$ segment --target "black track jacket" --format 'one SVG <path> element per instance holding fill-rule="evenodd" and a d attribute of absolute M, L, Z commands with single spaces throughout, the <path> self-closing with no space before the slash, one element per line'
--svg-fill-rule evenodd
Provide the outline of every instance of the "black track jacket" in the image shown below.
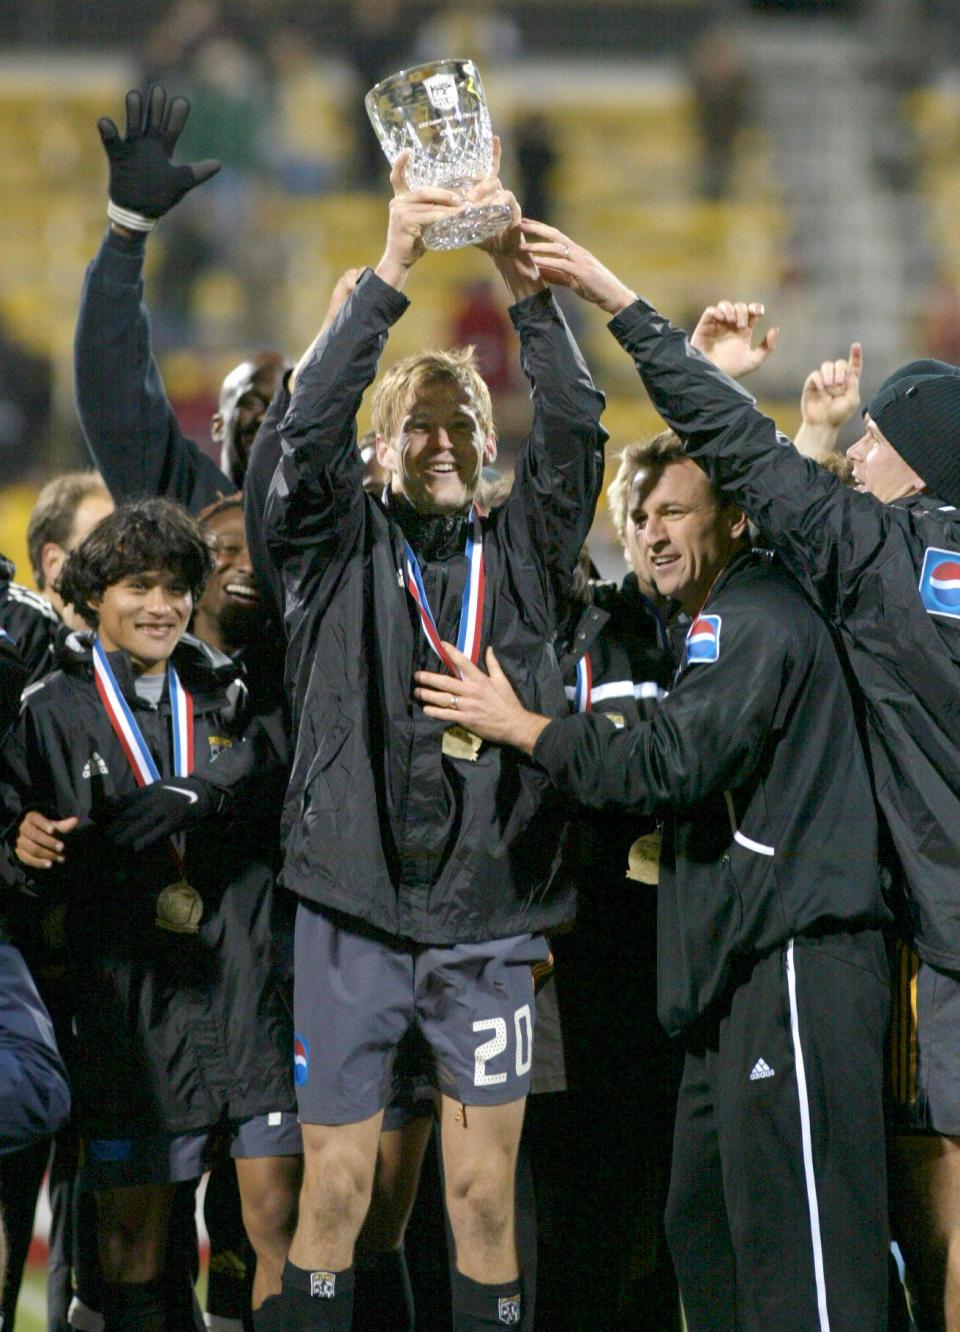
<path fill-rule="evenodd" d="M 542 732 L 533 756 L 560 788 L 595 810 L 629 808 L 664 820 L 658 904 L 658 1014 L 667 1031 L 676 1035 L 726 998 L 743 965 L 796 935 L 883 925 L 890 918 L 882 899 L 877 868 L 877 825 L 866 763 L 843 670 L 829 630 L 786 572 L 761 552 L 745 551 L 735 557 L 718 579 L 702 611 L 720 646 L 715 660 L 683 664 L 674 688 L 647 720 L 620 731 L 600 713 L 584 714 L 553 723 Z"/>
<path fill-rule="evenodd" d="M 299 377 L 282 429 L 283 453 L 266 504 L 266 537 L 283 572 L 288 659 L 297 741 L 285 819 L 286 857 L 282 881 L 296 893 L 396 936 L 439 945 L 481 940 L 554 926 L 572 915 L 572 894 L 551 892 L 565 826 L 544 774 L 528 759 L 496 746 L 484 746 L 476 762 L 441 756 L 442 724 L 426 717 L 412 697 L 414 670 L 437 667 L 402 579 L 404 536 L 395 502 L 386 507 L 364 492 L 354 424 L 362 394 L 374 376 L 389 327 L 407 307 L 407 299 L 368 269 Z M 543 292 L 520 303 L 510 311 L 520 336 L 522 365 L 533 386 L 534 426 L 519 456 L 512 497 L 483 523 L 486 592 L 481 644 L 493 645 L 528 705 L 555 716 L 567 708 L 553 647 L 560 592 L 566 587 L 591 522 L 602 473 L 602 402 L 552 296 Z M 451 538 L 431 559 L 418 550 L 425 587 L 442 636 L 455 641 L 467 571 L 462 517 L 426 522 Z"/>
<path fill-rule="evenodd" d="M 36 807 L 49 817 L 80 816 L 80 826 L 67 840 L 66 865 L 27 876 L 39 914 L 58 898 L 66 901 L 67 953 L 77 1032 L 77 1054 L 71 1072 L 81 1130 L 86 1136 L 109 1137 L 206 1128 L 225 1114 L 236 1118 L 294 1107 L 288 1021 L 271 953 L 270 904 L 275 872 L 275 803 L 266 801 L 267 824 L 248 809 L 242 819 L 211 818 L 186 835 L 186 878 L 202 895 L 205 907 L 197 935 L 175 934 L 155 926 L 157 892 L 178 878 L 165 842 L 136 855 L 112 849 L 97 822 L 109 817 L 107 802 L 136 790 L 136 781 L 96 691 L 88 635 L 70 635 L 60 653 L 60 668 L 26 692 L 19 723 L 3 751 L 3 777 L 20 795 L 21 804 L 7 835 L 14 840 L 22 811 Z M 234 664 L 189 636 L 175 650 L 173 662 L 194 703 L 195 775 L 218 785 L 218 766 L 243 748 L 244 719 Z M 149 707 L 134 693 L 132 672 L 125 653 L 109 654 L 120 687 L 165 777 L 172 774 L 170 717 L 166 688 L 158 710 Z M 236 795 L 233 777 L 224 772 L 226 789 Z M 272 746 L 260 749 L 267 764 Z"/>
<path fill-rule="evenodd" d="M 960 563 L 960 513 L 925 495 L 887 505 L 866 494 L 857 494 L 798 452 L 744 391 L 688 346 L 685 336 L 641 300 L 614 318 L 609 328 L 633 357 L 657 410 L 719 487 L 758 524 L 800 582 L 839 631 L 864 702 L 876 795 L 903 869 L 917 950 L 930 964 L 960 971 L 960 606 L 928 610 L 921 590 L 940 564 Z"/>

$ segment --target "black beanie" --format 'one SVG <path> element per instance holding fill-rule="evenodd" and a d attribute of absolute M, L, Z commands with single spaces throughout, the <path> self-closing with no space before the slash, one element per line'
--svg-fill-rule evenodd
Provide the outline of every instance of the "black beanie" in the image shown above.
<path fill-rule="evenodd" d="M 922 479 L 931 493 L 950 504 L 960 506 L 960 369 L 932 358 L 911 361 L 888 376 L 864 410 L 897 452 Z"/>

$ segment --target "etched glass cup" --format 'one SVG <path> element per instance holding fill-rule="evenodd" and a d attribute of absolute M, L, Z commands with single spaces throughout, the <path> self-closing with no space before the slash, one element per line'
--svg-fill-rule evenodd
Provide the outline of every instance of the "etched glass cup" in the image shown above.
<path fill-rule="evenodd" d="M 492 128 L 477 66 L 470 60 L 446 59 L 428 62 L 397 73 L 376 84 L 365 96 L 366 109 L 383 149 L 392 166 L 403 149 L 412 150 L 405 175 L 409 188 L 436 187 L 465 190 L 492 171 Z M 422 238 L 427 249 L 448 250 L 470 245 L 500 231 L 510 219 L 510 208 L 503 204 L 466 205 L 454 216 L 424 228 Z"/>

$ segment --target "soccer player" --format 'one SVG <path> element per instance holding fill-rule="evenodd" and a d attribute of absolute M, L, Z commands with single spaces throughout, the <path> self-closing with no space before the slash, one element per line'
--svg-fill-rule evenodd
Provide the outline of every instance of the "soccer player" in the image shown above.
<path fill-rule="evenodd" d="M 287 1235 L 270 1230 L 268 1211 L 277 1204 L 276 1159 L 299 1152 L 299 1131 L 291 1105 L 283 1002 L 270 956 L 269 923 L 261 918 L 274 872 L 255 803 L 244 805 L 230 782 L 231 835 L 216 834 L 228 797 L 216 784 L 221 753 L 244 743 L 243 689 L 229 660 L 183 635 L 212 562 L 206 541 L 194 523 L 167 501 L 126 505 L 102 522 L 71 557 L 61 577 L 63 593 L 97 632 L 67 640 L 59 669 L 27 697 L 14 744 L 4 753 L 8 776 L 23 800 L 50 816 L 77 820 L 59 862 L 32 875 L 32 887 L 45 898 L 65 898 L 76 1006 L 77 1054 L 73 1069 L 86 1184 L 96 1190 L 107 1327 L 149 1329 L 165 1326 L 160 1273 L 174 1182 L 199 1176 L 211 1133 L 227 1128 L 265 1288 L 278 1279 Z M 157 834 L 156 810 L 176 801 L 178 828 L 192 822 L 184 842 Z M 276 1139 L 282 1127 L 290 1139 L 285 1152 Z M 118 1049 L 117 1031 L 130 1033 Z"/>
<path fill-rule="evenodd" d="M 570 917 L 570 895 L 550 891 L 564 822 L 535 769 L 462 733 L 427 722 L 411 708 L 412 670 L 434 658 L 438 636 L 460 633 L 469 653 L 493 640 L 517 667 L 526 699 L 559 715 L 566 706 L 552 647 L 560 602 L 590 523 L 601 477 L 601 403 L 559 311 L 520 248 L 519 209 L 495 178 L 477 187 L 476 198 L 501 197 L 510 203 L 514 221 L 486 244 L 513 297 L 523 365 L 534 389 L 534 426 L 519 459 L 512 496 L 485 521 L 470 511 L 480 472 L 497 450 L 488 392 L 467 353 L 429 353 L 398 363 L 381 379 L 372 404 L 378 456 L 392 478 L 384 501 L 365 492 L 354 422 L 391 325 L 407 307 L 401 290 L 424 251 L 421 229 L 463 205 L 452 191 L 406 189 L 403 154 L 395 166 L 386 249 L 375 271 L 367 270 L 300 372 L 282 429 L 283 454 L 266 507 L 265 533 L 283 573 L 297 746 L 288 800 L 284 883 L 300 896 L 295 944 L 295 1022 L 299 1035 L 299 1102 L 306 1151 L 299 1222 L 276 1309 L 278 1328 L 349 1328 L 354 1243 L 369 1202 L 376 1143 L 397 1045 L 412 1026 L 424 1031 L 436 1060 L 448 1211 L 456 1244 L 454 1327 L 459 1330 L 521 1323 L 522 1297 L 513 1226 L 513 1173 L 531 1062 L 534 966 L 548 955 L 542 931 Z"/>
<path fill-rule="evenodd" d="M 454 648 L 451 656 L 463 679 L 418 672 L 418 693 L 429 715 L 527 753 L 558 787 L 594 810 L 628 809 L 662 821 L 658 897 L 658 1010 L 662 1024 L 683 1044 L 684 1066 L 677 1108 L 666 1228 L 690 1332 L 833 1329 L 848 1332 L 886 1327 L 888 1241 L 882 1115 L 882 1045 L 890 1003 L 881 926 L 888 920 L 877 867 L 877 829 L 867 767 L 844 673 L 826 624 L 768 552 L 751 549 L 744 513 L 721 498 L 698 466 L 669 438 L 651 453 L 631 495 L 631 515 L 659 594 L 677 600 L 691 622 L 674 687 L 649 718 L 629 728 L 595 711 L 553 721 L 521 706 L 491 648 L 488 677 Z"/>

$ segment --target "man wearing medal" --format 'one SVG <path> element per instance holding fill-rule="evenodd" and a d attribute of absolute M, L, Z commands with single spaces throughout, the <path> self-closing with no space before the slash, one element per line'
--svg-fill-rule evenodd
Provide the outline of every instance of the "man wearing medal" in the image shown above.
<path fill-rule="evenodd" d="M 476 186 L 475 198 L 509 203 L 512 225 L 485 244 L 512 295 L 524 369 L 533 385 L 534 419 L 507 503 L 483 519 L 471 507 L 482 466 L 496 454 L 489 395 L 467 352 L 428 353 L 391 367 L 373 397 L 378 459 L 391 476 L 382 498 L 365 493 L 354 425 L 362 394 L 374 377 L 389 328 L 407 307 L 401 290 L 424 251 L 421 229 L 456 212 L 464 199 L 446 189 L 406 190 L 403 155 L 395 165 L 386 249 L 375 271 L 365 270 L 331 327 L 300 366 L 289 412 L 282 424 L 283 453 L 265 509 L 265 536 L 283 574 L 297 744 L 285 818 L 286 856 L 283 880 L 299 897 L 295 958 L 295 1027 L 305 1171 L 299 1222 L 275 1308 L 278 1328 L 349 1328 L 354 1243 L 369 1202 L 379 1125 L 391 1091 L 396 1045 L 416 1027 L 432 1049 L 446 1171 L 447 1204 L 456 1244 L 453 1301 L 456 1330 L 521 1323 L 522 1300 L 513 1221 L 513 1175 L 531 1063 L 534 967 L 548 956 L 543 932 L 571 918 L 572 895 L 553 886 L 565 829 L 563 811 L 531 763 L 480 741 L 452 716 L 443 727 L 425 718 L 412 702 L 413 671 L 434 662 L 450 669 L 443 639 L 459 642 L 468 661 L 492 641 L 513 664 L 525 699 L 557 717 L 567 708 L 552 646 L 561 601 L 590 523 L 602 475 L 602 404 L 556 305 L 521 250 L 518 206 L 495 178 Z"/>
<path fill-rule="evenodd" d="M 28 884 L 42 902 L 65 901 L 78 1044 L 71 1070 L 84 1157 L 80 1185 L 96 1191 L 105 1317 L 110 1328 L 158 1332 L 167 1324 L 161 1272 L 175 1183 L 199 1177 L 214 1133 L 229 1129 L 242 1197 L 252 1203 L 286 1151 L 296 1162 L 300 1135 L 291 1099 L 284 1001 L 259 916 L 274 867 L 255 849 L 270 842 L 262 811 L 246 808 L 237 789 L 228 811 L 242 814 L 222 837 L 228 808 L 209 754 L 224 743 L 243 744 L 246 694 L 230 659 L 183 634 L 213 562 L 206 540 L 194 522 L 166 500 L 123 505 L 98 526 L 67 561 L 61 585 L 95 634 L 72 634 L 63 646 L 59 670 L 29 691 L 16 733 L 4 752 L 5 778 L 27 804 L 58 820 L 61 841 Z M 253 1230 L 261 1283 L 278 1278 L 287 1236 L 280 1225 L 270 1253 L 269 1238 Z M 155 792 L 158 802 L 148 821 L 155 826 L 164 806 L 177 807 L 166 823 L 182 831 L 154 838 L 125 816 Z"/>

